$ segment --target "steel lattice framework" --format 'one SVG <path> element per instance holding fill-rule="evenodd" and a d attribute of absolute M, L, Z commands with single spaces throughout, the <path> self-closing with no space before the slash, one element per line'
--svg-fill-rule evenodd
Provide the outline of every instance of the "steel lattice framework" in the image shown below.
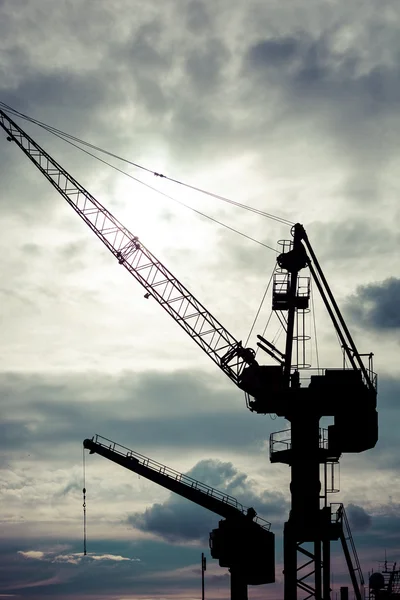
<path fill-rule="evenodd" d="M 94 197 L 4 112 L 0 108 L 0 124 L 7 134 L 9 141 L 16 143 L 25 154 L 64 198 L 116 258 L 136 279 L 144 288 L 173 318 L 223 371 L 236 385 L 244 366 L 255 362 L 253 351 L 244 348 L 223 326 L 155 256 Z"/>

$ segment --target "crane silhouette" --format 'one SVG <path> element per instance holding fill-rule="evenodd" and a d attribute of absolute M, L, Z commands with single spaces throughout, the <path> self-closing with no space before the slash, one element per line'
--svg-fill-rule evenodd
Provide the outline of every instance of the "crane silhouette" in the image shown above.
<path fill-rule="evenodd" d="M 284 529 L 284 568 L 285 600 L 297 600 L 299 592 L 303 598 L 330 600 L 330 542 L 339 539 L 346 540 L 343 507 L 335 511 L 327 502 L 328 487 L 326 481 L 321 489 L 321 471 L 338 462 L 342 453 L 359 453 L 374 447 L 378 438 L 378 423 L 376 407 L 377 378 L 372 367 L 372 353 L 368 354 L 369 362 L 365 365 L 356 347 L 303 226 L 297 222 L 291 230 L 292 239 L 286 240 L 278 257 L 272 294 L 272 309 L 280 315 L 286 332 L 284 352 L 261 336 L 258 346 L 278 364 L 260 365 L 252 348 L 244 347 L 168 269 L 154 255 L 95 198 L 0 108 L 0 124 L 6 133 L 7 140 L 17 145 L 68 203 L 122 265 L 144 288 L 146 298 L 153 297 L 157 302 L 229 378 L 236 385 L 245 392 L 247 407 L 257 414 L 276 414 L 292 424 L 283 444 L 279 442 L 282 431 L 272 435 L 270 442 L 270 462 L 281 462 L 291 467 L 291 510 Z M 319 292 L 340 342 L 348 367 L 320 369 L 304 385 L 298 371 L 305 366 L 301 361 L 293 362 L 294 347 L 301 339 L 299 324 L 309 308 L 310 284 L 301 284 L 301 271 L 307 268 Z M 344 546 L 344 552 L 357 600 L 361 600 L 361 593 L 355 574 L 361 571 Z M 332 417 L 334 421 L 326 431 L 320 428 L 321 417 Z"/>

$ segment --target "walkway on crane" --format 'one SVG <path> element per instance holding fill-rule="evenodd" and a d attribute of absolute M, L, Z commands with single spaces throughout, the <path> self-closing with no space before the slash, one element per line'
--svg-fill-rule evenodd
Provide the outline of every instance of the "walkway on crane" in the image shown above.
<path fill-rule="evenodd" d="M 124 446 L 97 434 L 89 441 L 94 442 L 94 444 L 128 459 L 137 461 L 141 465 L 174 481 L 179 482 L 194 490 L 198 490 L 209 497 L 217 500 L 235 509 L 244 516 L 248 515 L 249 509 L 238 502 L 236 498 L 226 493 L 207 485 L 156 461 Z M 265 530 L 269 531 L 271 527 L 271 523 L 262 518 L 257 516 L 252 520 Z"/>

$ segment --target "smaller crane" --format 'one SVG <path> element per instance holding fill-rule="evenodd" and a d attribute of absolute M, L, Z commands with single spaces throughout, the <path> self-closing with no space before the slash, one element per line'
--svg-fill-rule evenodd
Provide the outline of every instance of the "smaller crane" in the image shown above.
<path fill-rule="evenodd" d="M 229 568 L 231 575 L 231 600 L 247 600 L 247 586 L 271 583 L 275 582 L 275 536 L 270 530 L 271 524 L 258 516 L 254 508 L 246 508 L 231 496 L 170 468 L 101 436 L 97 435 L 90 439 L 85 439 L 82 445 L 92 453 L 96 453 L 199 505 L 223 517 L 218 527 L 210 532 L 210 549 L 212 558 L 218 559 L 220 566 Z"/>

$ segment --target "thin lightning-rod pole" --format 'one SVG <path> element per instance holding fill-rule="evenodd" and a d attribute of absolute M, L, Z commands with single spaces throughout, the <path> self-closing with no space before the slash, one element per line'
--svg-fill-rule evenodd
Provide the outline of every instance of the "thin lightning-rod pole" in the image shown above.
<path fill-rule="evenodd" d="M 84 548 L 83 553 L 85 557 L 87 554 L 87 540 L 86 517 L 86 480 L 85 453 L 85 448 L 83 448 L 83 542 Z"/>

